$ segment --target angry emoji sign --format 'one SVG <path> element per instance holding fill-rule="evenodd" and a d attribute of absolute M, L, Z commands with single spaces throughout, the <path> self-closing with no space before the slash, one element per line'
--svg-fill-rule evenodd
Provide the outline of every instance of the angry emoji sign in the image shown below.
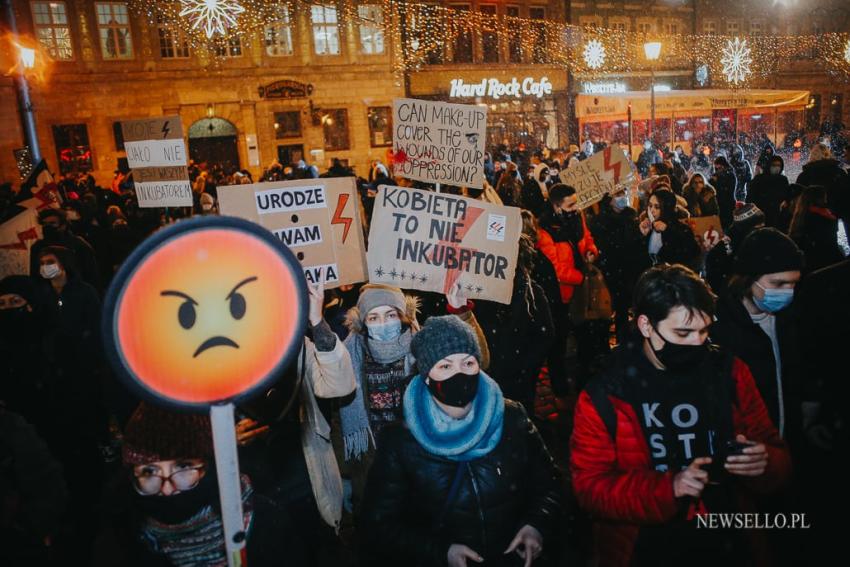
<path fill-rule="evenodd" d="M 306 287 L 302 270 L 294 255 L 266 230 L 248 221 L 227 217 L 208 217 L 180 222 L 149 237 L 124 263 L 110 287 L 104 312 L 104 340 L 112 365 L 138 391 L 173 405 L 199 409 L 244 398 L 278 377 L 300 350 L 307 314 Z"/>

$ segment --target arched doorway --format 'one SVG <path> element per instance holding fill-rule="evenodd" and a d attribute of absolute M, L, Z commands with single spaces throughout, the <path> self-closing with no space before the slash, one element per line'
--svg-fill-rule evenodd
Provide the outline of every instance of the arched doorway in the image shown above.
<path fill-rule="evenodd" d="M 197 163 L 206 162 L 211 166 L 219 165 L 226 171 L 234 171 L 240 168 L 236 127 L 230 122 L 221 118 L 214 117 L 198 120 L 189 127 L 189 157 Z"/>

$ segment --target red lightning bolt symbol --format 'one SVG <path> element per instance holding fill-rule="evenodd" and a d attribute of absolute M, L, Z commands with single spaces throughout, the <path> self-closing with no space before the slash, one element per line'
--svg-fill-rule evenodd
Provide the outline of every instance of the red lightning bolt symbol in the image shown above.
<path fill-rule="evenodd" d="M 38 240 L 38 235 L 34 226 L 22 232 L 18 232 L 17 235 L 19 242 L 0 245 L 0 249 L 17 250 L 27 250 L 26 241 L 29 240 Z"/>
<path fill-rule="evenodd" d="M 618 162 L 614 164 L 610 164 L 612 152 L 612 148 L 610 147 L 605 148 L 603 152 L 604 168 L 607 171 L 613 171 L 614 175 L 614 182 L 618 184 L 620 177 L 620 172 L 623 162 Z"/>
<path fill-rule="evenodd" d="M 342 239 L 342 243 L 345 244 L 353 219 L 350 217 L 345 217 L 341 216 L 350 196 L 349 194 L 344 193 L 339 196 L 339 198 L 337 206 L 331 221 L 331 224 L 344 224 L 344 230 Z"/>
<path fill-rule="evenodd" d="M 462 241 L 473 225 L 484 211 L 484 209 L 472 206 L 467 209 L 465 218 L 457 223 L 457 228 L 455 234 L 456 240 Z M 444 293 L 450 291 L 461 275 L 461 267 L 460 265 L 455 269 L 447 269 L 444 283 Z M 460 247 L 458 243 L 445 241 L 442 240 L 437 243 L 448 248 L 452 248 L 457 252 Z M 472 252 L 476 252 L 476 249 L 471 249 Z M 431 256 L 433 261 L 434 254 Z"/>

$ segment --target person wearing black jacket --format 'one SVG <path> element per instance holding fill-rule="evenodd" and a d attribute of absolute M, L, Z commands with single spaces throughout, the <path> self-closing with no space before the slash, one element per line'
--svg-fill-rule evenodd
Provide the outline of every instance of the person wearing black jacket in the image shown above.
<path fill-rule="evenodd" d="M 735 199 L 741 201 L 746 200 L 748 185 L 753 178 L 752 169 L 749 161 L 745 158 L 743 148 L 738 143 L 732 147 L 730 164 L 734 172 L 737 181 L 737 185 L 735 193 Z"/>
<path fill-rule="evenodd" d="M 43 238 L 34 243 L 30 251 L 30 275 L 37 278 L 39 271 L 38 256 L 45 247 L 60 246 L 72 251 L 75 258 L 79 276 L 96 289 L 101 289 L 101 277 L 94 251 L 89 243 L 72 232 L 65 211 L 60 209 L 45 209 L 39 213 L 39 219 L 43 232 Z"/>
<path fill-rule="evenodd" d="M 600 204 L 600 213 L 589 220 L 589 226 L 601 255 L 598 265 L 603 274 L 611 296 L 615 317 L 616 332 L 619 340 L 624 339 L 628 326 L 628 315 L 634 286 L 642 271 L 648 267 L 647 257 L 641 245 L 642 239 L 638 226 L 636 211 L 629 206 L 629 199 L 624 189 L 613 194 L 604 196 Z"/>
<path fill-rule="evenodd" d="M 498 385 L 479 369 L 480 348 L 473 330 L 454 316 L 431 317 L 413 339 L 412 350 L 420 369 L 429 369 L 411 380 L 404 397 L 405 422 L 393 424 L 383 430 L 375 460 L 370 471 L 362 516 L 363 565 L 445 566 L 458 567 L 473 564 L 492 566 L 527 565 L 556 546 L 551 537 L 560 512 L 559 480 L 554 464 L 541 438 L 520 404 L 504 399 Z"/>
<path fill-rule="evenodd" d="M 733 273 L 726 290 L 719 302 L 715 322 L 711 329 L 712 341 L 730 350 L 748 365 L 771 418 L 782 437 L 793 441 L 798 440 L 801 432 L 801 400 L 799 390 L 799 343 L 793 318 L 788 308 L 793 300 L 795 286 L 799 282 L 803 265 L 803 254 L 790 238 L 775 229 L 763 228 L 751 233 L 741 245 L 735 257 Z"/>
<path fill-rule="evenodd" d="M 674 193 L 667 189 L 658 189 L 650 196 L 647 211 L 647 217 L 641 221 L 639 227 L 640 233 L 644 236 L 642 257 L 647 259 L 645 265 L 654 265 L 663 263 L 672 264 L 683 264 L 693 268 L 700 255 L 700 250 L 693 233 L 690 228 L 678 219 L 676 208 L 677 201 Z"/>
<path fill-rule="evenodd" d="M 747 195 L 747 202 L 753 203 L 764 213 L 766 226 L 773 227 L 778 227 L 783 203 L 787 203 L 790 197 L 789 181 L 784 174 L 784 162 L 781 156 L 775 154 L 769 161 L 769 166 L 763 171 L 755 176 L 750 184 Z"/>
<path fill-rule="evenodd" d="M 714 187 L 717 193 L 717 200 L 719 208 L 719 214 L 723 227 L 727 227 L 732 221 L 732 217 L 736 198 L 737 180 L 730 164 L 724 156 L 718 156 L 714 161 L 715 171 L 709 181 L 710 185 Z"/>
<path fill-rule="evenodd" d="M 735 208 L 732 225 L 726 229 L 727 234 L 721 241 L 708 251 L 705 258 L 705 279 L 715 294 L 722 295 L 726 287 L 727 281 L 733 270 L 734 256 L 739 246 L 753 230 L 764 227 L 764 214 L 758 207 L 751 203 Z"/>

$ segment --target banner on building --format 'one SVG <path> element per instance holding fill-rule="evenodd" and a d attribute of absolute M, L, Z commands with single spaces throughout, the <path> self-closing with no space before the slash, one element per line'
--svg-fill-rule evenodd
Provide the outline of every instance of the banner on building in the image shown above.
<path fill-rule="evenodd" d="M 706 252 L 721 242 L 724 236 L 721 221 L 719 216 L 694 217 L 687 219 L 687 222 L 699 242 Z"/>
<path fill-rule="evenodd" d="M 487 106 L 467 105 L 412 99 L 394 99 L 393 129 L 393 175 L 424 182 L 475 188 L 482 188 L 485 179 L 483 165 L 486 136 Z"/>
<path fill-rule="evenodd" d="M 37 210 L 33 208 L 28 208 L 0 226 L 0 279 L 10 275 L 30 275 L 30 250 L 32 246 L 41 236 Z"/>
<path fill-rule="evenodd" d="M 375 198 L 367 257 L 370 282 L 391 284 L 402 288 L 445 293 L 457 285 L 468 298 L 510 303 L 517 260 L 519 238 L 522 226 L 520 209 L 496 205 L 455 195 L 381 185 Z"/>
<path fill-rule="evenodd" d="M 626 153 L 618 146 L 609 146 L 587 159 L 579 162 L 560 172 L 560 181 L 575 188 L 578 200 L 578 208 L 583 209 L 601 200 L 605 194 L 614 192 L 616 188 L 630 185 L 634 177 Z"/>
<path fill-rule="evenodd" d="M 306 279 L 312 283 L 324 280 L 327 288 L 367 281 L 364 239 L 356 187 L 354 178 L 328 178 L 227 186 L 218 188 L 219 209 L 222 215 L 236 216 L 252 221 L 266 228 L 293 251 L 304 269 Z"/>
<path fill-rule="evenodd" d="M 121 123 L 128 166 L 132 169 L 136 195 L 141 208 L 192 206 L 193 202 L 187 167 L 188 161 L 181 120 L 179 116 L 169 116 L 126 121 Z"/>

